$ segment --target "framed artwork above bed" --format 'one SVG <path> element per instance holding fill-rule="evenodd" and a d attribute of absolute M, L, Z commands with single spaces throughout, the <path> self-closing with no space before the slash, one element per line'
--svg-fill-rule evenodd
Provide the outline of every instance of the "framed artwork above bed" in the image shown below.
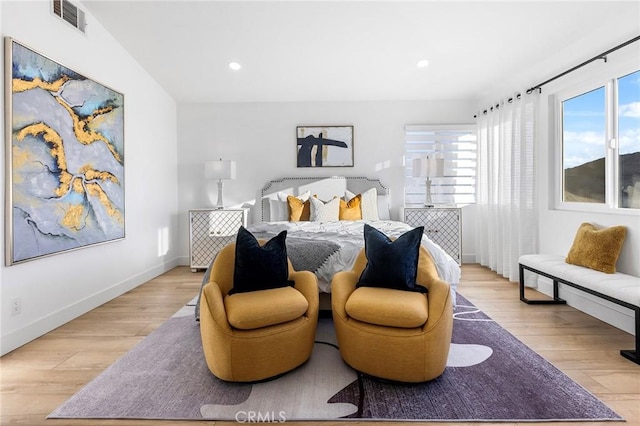
<path fill-rule="evenodd" d="M 353 126 L 298 126 L 296 130 L 297 136 L 297 167 L 354 167 L 353 147 L 354 137 L 353 135 L 354 131 Z"/>

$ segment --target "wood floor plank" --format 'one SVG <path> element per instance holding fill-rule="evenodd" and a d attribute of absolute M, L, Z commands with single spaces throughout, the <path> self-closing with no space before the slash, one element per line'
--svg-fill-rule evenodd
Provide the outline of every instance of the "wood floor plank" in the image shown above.
<path fill-rule="evenodd" d="M 42 337 L 20 348 L 19 352 L 14 351 L 14 353 L 22 354 L 28 352 L 34 352 L 41 351 L 45 352 L 71 350 L 78 351 L 88 348 L 101 351 L 108 351 L 112 350 L 121 351 L 127 351 L 141 341 L 144 336 L 140 335 L 136 336 L 111 336 L 107 337 L 101 336 L 64 336 L 58 337 L 50 334 Z M 7 358 L 10 354 L 5 355 Z M 0 358 L 0 366 L 2 362 Z"/>
<path fill-rule="evenodd" d="M 178 267 L 103 305 L 36 340 L 0 358 L 0 425 L 87 425 L 87 419 L 45 419 L 48 414 L 138 343 L 196 295 L 199 290 L 203 272 L 192 273 L 188 267 Z M 632 336 L 568 306 L 532 306 L 519 302 L 519 287 L 478 264 L 464 264 L 459 292 L 513 334 L 627 419 L 627 425 L 640 425 L 640 367 L 621 357 L 618 350 L 633 347 Z M 148 420 L 91 420 L 90 424 L 100 426 L 121 425 L 134 426 L 157 425 L 185 426 L 210 425 L 233 425 L 233 422 L 185 422 Z M 344 422 L 288 422 L 289 425 L 344 425 Z M 350 426 L 374 425 L 383 426 L 397 424 L 392 422 L 358 422 L 349 422 Z M 413 422 L 417 425 L 478 425 L 473 423 Z M 575 422 L 536 423 L 554 426 L 576 426 Z M 612 426 L 612 422 L 589 422 L 589 426 Z M 494 423 L 498 426 L 531 425 L 527 423 Z M 541 297 L 532 290 L 527 290 L 534 297 Z"/>
<path fill-rule="evenodd" d="M 593 370 L 588 372 L 588 375 L 604 387 L 611 393 L 636 395 L 640 394 L 640 371 Z"/>

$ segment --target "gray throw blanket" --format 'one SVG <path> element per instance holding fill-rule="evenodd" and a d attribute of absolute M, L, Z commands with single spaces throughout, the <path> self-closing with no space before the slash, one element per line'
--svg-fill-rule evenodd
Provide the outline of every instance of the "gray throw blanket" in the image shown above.
<path fill-rule="evenodd" d="M 287 254 L 295 270 L 298 271 L 308 270 L 306 271 L 316 272 L 332 254 L 336 253 L 341 248 L 338 244 L 328 241 L 309 238 L 303 238 L 287 236 L 286 241 Z M 254 236 L 258 239 L 271 239 L 276 234 L 264 233 L 255 233 Z"/>
<path fill-rule="evenodd" d="M 327 260 L 332 255 L 337 252 L 341 247 L 337 244 L 329 241 L 306 238 L 288 237 L 286 240 L 287 254 L 295 271 L 306 271 L 316 272 Z M 196 321 L 199 321 L 200 315 L 200 297 L 203 287 L 209 282 L 211 270 L 215 255 L 204 275 L 195 309 L 195 315 Z M 264 233 L 255 233 L 254 236 L 258 239 L 271 239 L 276 234 Z"/>

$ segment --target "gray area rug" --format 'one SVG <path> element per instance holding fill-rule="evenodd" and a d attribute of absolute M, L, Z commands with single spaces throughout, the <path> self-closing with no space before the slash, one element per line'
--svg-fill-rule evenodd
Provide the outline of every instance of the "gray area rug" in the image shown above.
<path fill-rule="evenodd" d="M 331 319 L 321 318 L 318 326 L 317 341 L 310 361 L 292 372 L 273 380 L 255 384 L 234 384 L 218 380 L 208 371 L 202 351 L 198 325 L 193 318 L 193 306 L 185 307 L 51 414 L 49 418 L 189 419 L 280 422 L 287 420 L 365 419 L 443 421 L 623 421 L 620 416 L 485 315 L 464 298 L 458 295 L 461 306 L 456 307 L 452 347 L 445 373 L 439 378 L 424 384 L 400 384 L 377 380 L 354 371 L 341 360 Z"/>

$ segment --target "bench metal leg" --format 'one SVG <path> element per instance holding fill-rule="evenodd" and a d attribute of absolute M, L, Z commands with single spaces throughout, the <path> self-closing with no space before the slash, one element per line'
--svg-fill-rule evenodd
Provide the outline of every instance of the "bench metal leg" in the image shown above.
<path fill-rule="evenodd" d="M 565 304 L 567 302 L 559 297 L 559 284 L 557 280 L 553 280 L 553 300 L 532 300 L 525 297 L 524 269 L 523 265 L 519 263 L 519 280 L 520 300 L 527 304 L 534 305 L 538 305 Z"/>
<path fill-rule="evenodd" d="M 640 361 L 637 356 L 637 352 L 634 350 L 621 350 L 620 353 L 623 357 L 628 359 L 635 363 L 640 365 Z"/>
<path fill-rule="evenodd" d="M 640 365 L 640 360 L 638 357 L 638 351 L 640 348 L 640 307 L 634 308 L 635 314 L 635 350 L 621 350 L 620 353 L 623 357 L 628 359 L 633 362 Z"/>

